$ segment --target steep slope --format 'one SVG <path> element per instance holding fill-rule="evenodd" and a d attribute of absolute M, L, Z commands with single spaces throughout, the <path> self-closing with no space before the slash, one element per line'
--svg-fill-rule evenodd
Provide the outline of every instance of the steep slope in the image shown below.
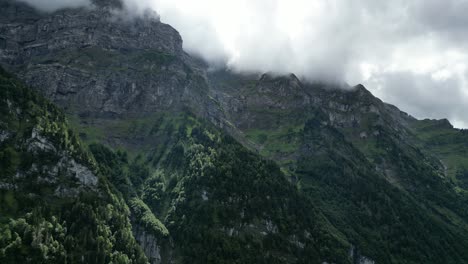
<path fill-rule="evenodd" d="M 361 85 L 345 90 L 321 84 L 304 84 L 293 75 L 275 77 L 263 74 L 260 78 L 253 76 L 237 76 L 232 73 L 223 71 L 210 73 L 211 85 L 214 89 L 213 96 L 221 102 L 228 118 L 242 131 L 243 138 L 239 139 L 266 157 L 277 161 L 297 185 L 323 210 L 330 221 L 352 241 L 358 250 L 380 263 L 457 263 L 466 261 L 467 225 L 467 216 L 465 207 L 466 195 L 457 192 L 450 179 L 445 177 L 443 166 L 438 159 L 428 154 L 432 149 L 420 148 L 422 142 L 415 135 L 414 124 L 420 122 L 392 106 L 385 104 L 373 96 Z M 449 153 L 450 146 L 446 146 Z"/>
<path fill-rule="evenodd" d="M 444 174 L 450 178 L 456 181 L 459 185 L 465 189 L 468 187 L 466 184 L 466 174 L 468 162 L 468 156 L 466 155 L 468 150 L 468 136 L 466 130 L 455 129 L 449 122 L 448 120 L 427 120 L 418 120 L 412 123 L 412 128 L 418 140 L 418 142 L 421 148 L 426 149 L 432 153 L 442 161 L 444 168 Z"/>
<path fill-rule="evenodd" d="M 27 88 L 0 69 L 0 164 L 0 263 L 75 263 L 79 262 L 94 263 L 147 263 L 146 258 L 132 235 L 128 209 L 120 196 L 116 194 L 105 178 L 97 168 L 94 159 L 83 148 L 79 140 L 69 128 L 64 116 L 59 109 Z"/>
<path fill-rule="evenodd" d="M 308 198 L 302 195 L 292 186 L 274 163 L 263 160 L 215 128 L 189 114 L 183 113 L 176 115 L 168 113 L 150 123 L 150 128 L 145 136 L 157 140 L 151 151 L 147 151 L 145 156 L 138 156 L 128 162 L 130 171 L 118 185 L 123 190 L 133 185 L 133 191 L 124 191 L 131 200 L 141 200 L 163 221 L 170 233 L 173 245 L 171 255 L 174 263 L 320 263 L 324 261 L 339 263 L 348 263 L 353 259 L 348 254 L 351 245 L 326 219 L 312 204 Z M 93 144 L 92 149 L 96 157 L 109 158 L 109 151 Z M 135 163 L 145 168 L 146 173 L 137 173 L 131 170 Z"/>
<path fill-rule="evenodd" d="M 119 1 L 100 0 L 95 9 L 68 9 L 49 14 L 39 13 L 25 5 L 8 0 L 0 0 L 0 49 L 0 63 L 15 73 L 42 94 L 65 109 L 82 140 L 91 144 L 90 149 L 98 162 L 96 166 L 120 192 L 130 207 L 134 235 L 152 263 L 319 263 L 323 261 L 345 263 L 462 263 L 468 262 L 468 214 L 466 210 L 465 133 L 434 121 L 419 121 L 374 97 L 363 86 L 349 87 L 301 82 L 296 76 L 240 75 L 227 71 L 207 72 L 202 65 L 183 52 L 181 39 L 177 32 L 151 15 L 124 20 Z"/>
<path fill-rule="evenodd" d="M 98 5 L 92 9 L 64 9 L 51 14 L 41 13 L 24 4 L 11 0 L 0 0 L 0 63 L 42 94 L 68 111 L 84 115 L 112 116 L 135 113 L 139 114 L 182 107 L 181 101 L 195 108 L 204 103 L 198 100 L 206 87 L 203 76 L 196 62 L 182 51 L 182 40 L 178 32 L 168 25 L 161 23 L 155 14 L 148 13 L 143 17 L 133 16 L 109 1 L 97 1 Z"/>
<path fill-rule="evenodd" d="M 312 204 L 308 198 L 303 196 L 292 186 L 274 163 L 262 159 L 214 127 L 190 114 L 163 114 L 154 122 L 148 135 L 166 143 L 132 159 L 123 151 L 114 152 L 100 144 L 92 144 L 90 148 L 92 155 L 84 149 L 59 109 L 24 86 L 2 70 L 0 82 L 2 99 L 1 161 L 2 167 L 0 190 L 2 201 L 0 259 L 4 264 L 27 260 L 37 263 L 59 262 L 116 263 L 157 263 L 318 263 L 325 261 L 349 264 L 354 258 L 347 253 L 351 245 Z"/>

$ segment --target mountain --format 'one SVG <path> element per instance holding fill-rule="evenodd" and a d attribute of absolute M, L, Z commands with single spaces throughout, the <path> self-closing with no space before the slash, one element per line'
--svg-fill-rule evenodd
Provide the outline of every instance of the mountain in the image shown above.
<path fill-rule="evenodd" d="M 16 263 L 22 261 L 38 263 L 145 263 L 149 260 L 153 263 L 215 263 L 223 262 L 262 263 L 307 263 L 309 259 L 334 260 L 350 260 L 347 251 L 350 246 L 308 199 L 289 183 L 276 164 L 262 159 L 214 127 L 187 113 L 176 115 L 161 115 L 156 123 L 151 123 L 151 137 L 165 141 L 164 148 L 157 148 L 146 157 L 138 156 L 130 160 L 126 152 L 112 150 L 100 144 L 92 143 L 87 151 L 69 125 L 61 110 L 17 81 L 10 75 L 2 71 L 0 77 L 2 90 L 1 147 L 2 180 L 0 184 L 2 201 L 0 256 L 2 263 Z M 150 174 L 149 164 L 158 169 Z M 164 224 L 154 215 L 163 216 Z"/>
<path fill-rule="evenodd" d="M 192 91 L 205 89 L 197 65 L 182 49 L 182 40 L 178 32 L 168 25 L 161 23 L 154 14 L 149 14 L 143 18 L 135 17 L 130 19 L 128 14 L 111 11 L 108 5 L 97 7 L 92 10 L 84 9 L 68 9 L 47 15 L 39 12 L 26 5 L 18 4 L 14 1 L 2 1 L 1 31 L 2 35 L 1 45 L 2 49 L 1 57 L 6 68 L 14 72 L 23 80 L 37 89 L 44 95 L 65 109 L 84 115 L 88 114 L 111 115 L 151 112 L 176 108 L 180 106 L 180 102 L 196 96 Z"/>
<path fill-rule="evenodd" d="M 50 13 L 42 13 L 16 1 L 0 0 L 0 65 L 17 77 L 2 71 L 0 145 L 2 168 L 0 178 L 2 205 L 0 252 L 2 263 L 29 262 L 150 263 L 468 263 L 468 212 L 466 208 L 468 184 L 468 133 L 452 127 L 447 120 L 418 120 L 373 96 L 364 86 L 342 87 L 333 84 L 305 82 L 294 75 L 240 74 L 222 69 L 213 71 L 201 61 L 184 52 L 179 33 L 152 13 L 133 17 L 125 11 L 119 1 L 99 0 L 92 9 L 65 9 Z"/>
<path fill-rule="evenodd" d="M 1 100 L 0 105 L 2 113 L 0 120 L 1 149 L 0 153 L 1 167 L 0 195 L 1 199 L 0 242 L 0 258 L 3 263 L 18 263 L 24 261 L 35 263 L 74 263 L 81 262 L 146 263 L 147 259 L 132 235 L 132 227 L 128 219 L 129 211 L 121 195 L 116 192 L 96 165 L 96 161 L 83 146 L 77 136 L 69 127 L 65 117 L 57 107 L 21 84 L 10 75 L 1 70 L 0 74 Z"/>
<path fill-rule="evenodd" d="M 242 132 L 253 147 L 263 156 L 278 161 L 300 190 L 313 198 L 334 226 L 345 233 L 347 238 L 358 245 L 360 249 L 379 263 L 417 263 L 464 262 L 463 246 L 458 249 L 453 245 L 466 242 L 466 211 L 463 204 L 466 200 L 466 192 L 463 188 L 463 172 L 466 164 L 462 153 L 467 147 L 464 131 L 454 129 L 447 121 L 419 121 L 374 97 L 361 85 L 345 90 L 314 84 L 302 83 L 293 75 L 276 78 L 266 75 L 258 79 L 248 78 L 232 84 L 232 79 L 240 79 L 228 73 L 213 73 L 214 86 L 223 87 L 217 94 L 225 109 L 230 109 L 228 116 Z M 439 257 L 423 252 L 443 248 Z M 459 260 L 449 258 L 459 255 Z M 441 126 L 430 126 L 438 122 Z"/>

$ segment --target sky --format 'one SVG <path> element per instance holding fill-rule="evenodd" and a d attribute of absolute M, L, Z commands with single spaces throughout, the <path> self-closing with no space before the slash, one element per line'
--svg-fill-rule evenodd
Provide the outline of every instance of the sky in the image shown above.
<path fill-rule="evenodd" d="M 128 9 L 134 12 L 149 8 L 154 9 L 160 16 L 162 21 L 171 25 L 181 33 L 186 51 L 203 58 L 215 67 L 226 66 L 240 72 L 260 72 L 293 73 L 307 80 L 345 82 L 351 85 L 362 83 L 375 95 L 418 118 L 448 118 L 455 127 L 468 128 L 468 14 L 468 0 L 398 0 L 386 1 L 364 0 L 152 0 L 124 0 Z M 22 0 L 46 11 L 50 11 L 68 6 L 90 5 L 89 0 Z"/>

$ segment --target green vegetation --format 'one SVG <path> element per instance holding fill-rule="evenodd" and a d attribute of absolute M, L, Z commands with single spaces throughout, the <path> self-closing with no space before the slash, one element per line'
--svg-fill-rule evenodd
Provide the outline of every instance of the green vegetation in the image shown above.
<path fill-rule="evenodd" d="M 129 220 L 129 211 L 119 194 L 113 192 L 106 179 L 106 175 L 100 172 L 94 159 L 82 145 L 74 132 L 68 127 L 65 117 L 58 108 L 22 85 L 4 71 L 0 70 L 0 114 L 1 134 L 7 136 L 1 140 L 0 195 L 0 263 L 76 263 L 80 262 L 91 263 L 147 263 L 146 258 L 133 237 Z M 74 177 L 71 167 L 66 167 L 67 162 L 80 164 L 99 179 L 96 184 L 84 184 Z"/>
<path fill-rule="evenodd" d="M 159 237 L 171 236 L 175 244 L 174 254 L 177 263 L 311 263 L 320 263 L 325 260 L 347 264 L 350 245 L 341 233 L 334 228 L 306 197 L 300 195 L 294 186 L 289 183 L 280 169 L 273 162 L 265 161 L 210 125 L 186 113 L 162 115 L 146 119 L 145 126 L 149 129 L 139 129 L 136 125 L 137 136 L 152 142 L 154 147 L 134 154 L 135 158 L 130 162 L 122 152 L 113 153 L 110 149 L 94 143 L 90 147 L 103 172 L 107 170 L 111 181 L 127 198 L 136 223 L 151 230 Z M 117 128 L 108 130 L 120 134 Z M 130 138 L 136 135 L 128 132 Z"/>
<path fill-rule="evenodd" d="M 133 213 L 133 217 L 135 218 L 137 222 L 140 222 L 142 226 L 144 226 L 146 230 L 148 230 L 153 233 L 157 237 L 166 237 L 169 235 L 169 231 L 167 229 L 154 215 L 148 206 L 141 200 L 137 198 L 130 199 L 130 207 Z"/>
<path fill-rule="evenodd" d="M 461 263 L 468 257 L 464 249 L 468 244 L 468 217 L 464 204 L 466 197 L 456 192 L 451 181 L 440 177 L 441 167 L 436 159 L 406 141 L 402 141 L 392 130 L 379 124 L 374 113 L 365 116 L 359 126 L 339 129 L 329 126 L 328 116 L 319 111 L 312 114 L 304 126 L 293 125 L 297 120 L 284 121 L 278 129 L 250 129 L 245 132 L 248 139 L 256 143 L 261 154 L 278 162 L 306 196 L 324 213 L 327 218 L 362 254 L 371 258 L 378 263 Z M 458 153 L 453 145 L 436 144 L 440 147 L 445 147 L 448 153 Z M 467 141 L 461 137 L 460 132 L 446 131 L 451 134 L 457 133 L 459 145 Z M 459 179 L 466 179 L 463 173 L 458 173 Z M 295 157 L 283 162 L 284 157 Z M 465 158 L 462 154 L 457 154 L 460 159 Z M 464 180 L 459 180 L 461 187 Z M 362 131 L 367 131 L 363 137 Z"/>
<path fill-rule="evenodd" d="M 55 106 L 29 90 L 7 73 L 0 71 L 0 263 L 30 262 L 35 263 L 147 263 L 147 259 L 136 239 L 138 233 L 143 233 L 157 244 L 162 263 L 334 263 L 355 263 L 361 254 L 381 263 L 464 263 L 468 258 L 468 212 L 466 208 L 468 179 L 466 151 L 466 133 L 442 122 L 422 121 L 411 124 L 409 139 L 404 139 L 391 128 L 379 121 L 379 116 L 373 112 L 362 116 L 359 126 L 342 128 L 330 125 L 329 115 L 318 108 L 303 114 L 285 109 L 249 109 L 261 123 L 243 131 L 246 138 L 260 153 L 247 149 L 225 133 L 187 111 L 158 113 L 137 118 L 126 117 L 111 119 L 71 116 L 74 130 L 69 126 L 65 115 Z M 142 63 L 170 64 L 175 62 L 165 54 L 141 54 L 133 58 Z M 100 56 L 93 49 L 79 56 Z M 245 79 L 238 84 L 255 85 Z M 79 178 L 86 176 L 98 182 Z M 446 171 L 438 159 L 447 166 Z"/>
<path fill-rule="evenodd" d="M 464 186 L 464 176 L 468 171 L 468 132 L 465 130 L 454 129 L 447 120 L 422 120 L 414 123 L 413 127 L 416 137 L 421 141 L 420 146 L 424 149 L 426 149 L 440 159 L 446 168 L 447 177 L 448 176 L 458 182 L 462 186 Z"/>
<path fill-rule="evenodd" d="M 290 154 L 296 152 L 299 147 L 301 143 L 301 138 L 303 126 L 286 126 L 280 128 L 276 130 L 261 130 L 255 129 L 249 130 L 245 132 L 247 139 L 252 141 L 261 146 L 261 151 L 260 152 L 263 156 L 270 157 L 277 157 L 274 159 L 278 159 L 281 157 L 286 157 Z"/>
<path fill-rule="evenodd" d="M 336 129 L 313 121 L 307 123 L 304 129 L 304 141 L 314 152 L 304 153 L 298 164 L 298 173 L 300 177 L 300 185 L 303 190 L 320 203 L 320 207 L 328 218 L 365 255 L 369 256 L 378 263 L 461 263 L 468 257 L 464 249 L 468 244 L 468 234 L 466 213 L 462 202 L 464 198 L 457 195 L 451 188 L 450 184 L 440 179 L 432 170 L 419 160 L 409 152 L 396 145 L 392 138 L 381 131 L 375 149 L 385 149 L 387 154 L 383 158 L 390 164 L 396 164 L 397 172 L 402 187 L 398 188 L 375 172 L 374 163 L 370 163 L 368 159 Z M 445 213 L 436 210 L 437 206 L 445 208 Z M 454 218 L 450 219 L 451 214 Z"/>
<path fill-rule="evenodd" d="M 346 261 L 349 246 L 340 235 L 311 204 L 307 198 L 299 194 L 273 162 L 263 160 L 253 153 L 247 150 L 231 138 L 224 135 L 203 122 L 187 117 L 184 122 L 178 122 L 173 128 L 174 134 L 170 137 L 178 140 L 160 162 L 165 168 L 164 173 L 172 176 L 164 187 L 172 204 L 166 216 L 167 225 L 175 241 L 180 242 L 181 262 L 202 263 L 291 263 L 327 260 L 332 261 Z"/>

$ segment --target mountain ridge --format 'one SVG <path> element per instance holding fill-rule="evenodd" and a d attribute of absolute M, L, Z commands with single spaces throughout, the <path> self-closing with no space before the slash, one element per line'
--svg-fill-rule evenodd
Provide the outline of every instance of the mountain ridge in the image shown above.
<path fill-rule="evenodd" d="M 468 213 L 463 204 L 467 201 L 468 172 L 468 136 L 445 121 L 418 120 L 375 97 L 362 85 L 342 89 L 330 84 L 303 82 L 293 74 L 281 76 L 266 74 L 242 75 L 225 70 L 212 71 L 183 51 L 181 38 L 175 29 L 153 17 L 136 18 L 130 21 L 109 20 L 111 14 L 108 8 L 90 10 L 76 9 L 60 10 L 52 14 L 39 14 L 9 0 L 0 0 L 0 12 L 9 15 L 0 20 L 0 63 L 47 98 L 63 108 L 82 141 L 87 143 L 101 170 L 107 172 L 110 183 L 128 202 L 134 235 L 152 263 L 235 263 L 241 259 L 246 263 L 321 263 L 325 261 L 340 263 L 460 263 L 468 261 L 464 248 L 468 245 Z M 167 235 L 146 237 L 150 230 Z M 251 212 L 247 221 L 243 215 L 245 210 Z M 269 195 L 263 195 L 255 188 L 260 188 Z M 262 254 L 256 255 L 252 247 Z"/>

